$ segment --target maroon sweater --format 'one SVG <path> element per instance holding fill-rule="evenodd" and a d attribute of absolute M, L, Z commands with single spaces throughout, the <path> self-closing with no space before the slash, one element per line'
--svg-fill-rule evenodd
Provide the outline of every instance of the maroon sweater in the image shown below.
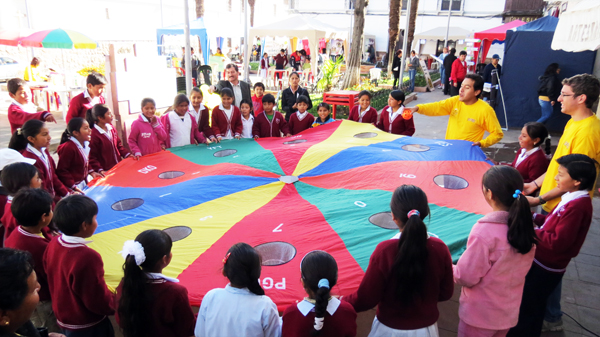
<path fill-rule="evenodd" d="M 352 337 L 356 336 L 357 330 L 357 326 L 356 321 L 357 315 L 353 307 L 349 303 L 342 301 L 340 305 L 335 312 L 333 316 L 326 312 L 324 318 L 323 327 L 319 335 L 330 337 Z M 311 311 L 305 316 L 300 312 L 296 304 L 287 307 L 283 314 L 282 336 L 289 337 L 306 337 L 311 336 L 314 324 L 315 312 Z"/>
<path fill-rule="evenodd" d="M 204 109 L 201 110 L 199 114 L 199 119 L 198 117 L 197 123 L 199 131 L 203 133 L 206 138 L 210 138 L 214 139 L 215 137 L 212 129 L 209 124 L 210 115 L 208 109 L 204 105 Z"/>
<path fill-rule="evenodd" d="M 43 262 L 47 276 L 50 293 L 52 300 L 52 307 L 59 325 L 63 328 L 70 330 L 75 330 L 89 328 L 100 322 L 108 315 L 114 314 L 114 296 L 105 284 L 102 258 L 96 251 L 83 244 L 73 244 L 65 242 L 60 235 L 51 241 L 45 252 Z"/>
<path fill-rule="evenodd" d="M 232 105 L 233 111 L 230 119 L 228 119 L 226 114 L 217 106 L 212 110 L 212 130 L 215 137 L 222 136 L 220 137 L 225 137 L 228 131 L 231 130 L 232 137 L 235 137 L 236 135 L 241 136 L 243 129 L 243 125 L 241 119 L 241 113 L 238 107 Z"/>
<path fill-rule="evenodd" d="M 59 161 L 57 166 L 56 173 L 62 183 L 68 188 L 73 189 L 78 184 L 86 179 L 88 174 L 92 171 L 89 167 L 89 159 L 78 147 L 73 141 L 69 140 L 59 146 L 57 152 L 59 156 Z"/>
<path fill-rule="evenodd" d="M 386 106 L 382 111 L 380 119 L 376 126 L 381 130 L 387 132 L 394 134 L 402 135 L 411 136 L 415 133 L 415 128 L 413 118 L 406 120 L 400 115 L 397 116 L 392 123 L 390 128 L 390 123 L 389 112 L 388 110 L 389 106 Z"/>
<path fill-rule="evenodd" d="M 377 121 L 377 110 L 371 107 L 364 115 L 361 119 L 360 114 L 360 105 L 356 105 L 358 106 L 354 106 L 350 112 L 348 119 L 356 122 L 363 123 L 368 123 L 375 124 Z"/>
<path fill-rule="evenodd" d="M 293 135 L 295 135 L 307 129 L 311 128 L 315 120 L 315 118 L 312 114 L 308 113 L 302 120 L 299 119 L 297 113 L 293 113 L 290 117 L 288 125 L 289 132 Z"/>
<path fill-rule="evenodd" d="M 406 330 L 411 330 L 423 328 L 432 325 L 438 320 L 439 314 L 437 303 L 451 298 L 454 288 L 452 261 L 448 247 L 440 240 L 436 238 L 428 238 L 427 245 L 429 255 L 427 263 L 427 273 L 423 287 L 424 297 L 415 303 L 405 304 L 396 299 L 396 276 L 392 274 L 392 268 L 398 249 L 398 239 L 382 241 L 376 248 L 372 255 L 366 272 L 357 291 L 350 295 L 342 298 L 351 303 L 357 312 L 365 311 L 377 306 L 377 317 L 380 322 L 393 329 Z"/>
<path fill-rule="evenodd" d="M 37 119 L 43 121 L 50 113 L 46 111 L 39 112 L 35 113 L 28 113 L 22 110 L 21 107 L 13 103 L 9 106 L 8 111 L 8 118 L 11 129 L 11 134 L 13 134 L 17 129 L 22 127 L 25 122 L 32 119 Z"/>
<path fill-rule="evenodd" d="M 38 170 L 38 175 L 42 182 L 42 187 L 53 197 L 58 196 L 62 197 L 67 195 L 69 191 L 60 180 L 56 172 L 56 167 L 55 163 L 53 159 L 46 148 L 45 154 L 48 159 L 49 163 L 49 168 L 47 168 L 42 159 L 41 159 L 34 153 L 28 148 L 22 152 L 23 156 L 29 158 L 37 160 L 34 165 Z"/>
<path fill-rule="evenodd" d="M 543 150 L 538 150 L 533 153 L 522 161 L 518 166 L 515 166 L 520 153 L 521 153 L 522 149 L 518 150 L 514 161 L 510 165 L 518 170 L 526 184 L 536 179 L 546 172 L 549 165 L 549 161 L 545 155 Z"/>
<path fill-rule="evenodd" d="M 150 282 L 147 289 L 152 293 L 150 306 L 146 308 L 150 319 L 149 321 L 151 325 L 147 337 L 160 337 L 164 336 L 183 337 L 193 336 L 196 321 L 192 309 L 190 305 L 186 288 L 176 283 L 170 282 L 163 279 L 157 279 Z M 116 306 L 116 319 L 118 324 L 122 327 L 118 311 L 118 305 L 122 292 L 123 283 L 122 280 L 117 289 Z"/>
<path fill-rule="evenodd" d="M 72 118 L 77 117 L 85 118 L 87 110 L 91 109 L 93 106 L 88 99 L 84 97 L 84 93 L 80 93 L 71 99 L 66 117 L 67 124 Z M 105 98 L 101 95 L 99 99 L 101 104 L 105 104 Z"/>
<path fill-rule="evenodd" d="M 261 113 L 256 116 L 254 121 L 252 133 L 255 138 L 276 137 L 281 137 L 281 132 L 286 136 L 289 132 L 289 128 L 287 123 L 285 119 L 281 113 L 277 111 L 274 111 L 274 115 L 272 121 L 269 121 L 267 117 L 265 112 Z"/>
<path fill-rule="evenodd" d="M 593 209 L 591 199 L 587 195 L 571 201 L 558 210 L 547 215 L 535 214 L 534 223 L 542 228 L 535 230 L 539 240 L 536 249 L 534 262 L 550 272 L 564 273 L 571 259 L 577 256 L 584 242 L 592 220 Z"/>
<path fill-rule="evenodd" d="M 36 273 L 38 281 L 40 285 L 39 295 L 40 301 L 47 301 L 51 299 L 48 286 L 47 277 L 43 265 L 43 259 L 44 253 L 50 241 L 50 238 L 44 236 L 32 234 L 26 231 L 20 226 L 18 226 L 5 241 L 5 247 L 29 252 L 32 256 L 34 264 L 34 269 Z"/>
<path fill-rule="evenodd" d="M 91 127 L 92 131 L 90 145 L 89 166 L 94 172 L 107 171 L 116 165 L 123 158 L 127 157 L 130 153 L 126 150 L 117 134 L 117 132 L 115 128 L 111 126 L 112 143 L 106 135 L 99 132 L 95 127 Z"/>

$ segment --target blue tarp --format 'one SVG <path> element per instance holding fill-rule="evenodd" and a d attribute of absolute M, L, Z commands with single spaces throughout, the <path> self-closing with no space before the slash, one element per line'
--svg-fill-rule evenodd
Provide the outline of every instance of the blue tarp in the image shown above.
<path fill-rule="evenodd" d="M 202 18 L 199 18 L 190 22 L 190 36 L 197 35 L 199 39 L 202 51 L 202 56 L 205 64 L 209 64 L 210 49 L 208 37 L 206 28 L 204 22 Z M 184 35 L 184 23 L 175 25 L 163 28 L 157 29 L 157 43 L 159 46 L 163 44 L 162 39 L 163 35 Z M 161 47 L 158 47 L 158 52 L 160 56 L 161 53 Z"/>
<path fill-rule="evenodd" d="M 558 18 L 547 16 L 519 27 L 515 31 L 509 30 L 506 34 L 504 58 L 502 68 L 501 85 L 507 112 L 509 127 L 522 127 L 526 122 L 535 121 L 541 117 L 541 108 L 539 104 L 537 92 L 539 82 L 538 78 L 543 74 L 547 66 L 552 63 L 558 63 L 561 70 L 559 76 L 560 80 L 579 74 L 592 73 L 595 56 L 596 52 L 588 51 L 575 53 L 555 50 L 550 49 Z M 552 116 L 546 123 L 547 128 L 552 131 L 562 131 L 570 116 L 560 113 L 560 102 L 554 105 L 554 112 Z M 500 123 L 505 126 L 504 109 L 500 99 L 495 109 Z"/>

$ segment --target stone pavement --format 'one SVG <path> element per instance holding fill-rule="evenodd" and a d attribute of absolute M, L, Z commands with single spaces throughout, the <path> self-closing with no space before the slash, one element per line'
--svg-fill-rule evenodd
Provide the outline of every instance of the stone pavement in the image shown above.
<path fill-rule="evenodd" d="M 593 222 L 583 247 L 578 257 L 571 262 L 563 281 L 562 302 L 562 310 L 566 313 L 597 334 L 600 334 L 600 200 L 597 196 L 593 198 L 594 210 Z M 458 321 L 458 301 L 460 294 L 460 287 L 455 287 L 454 297 L 450 300 L 439 304 L 440 314 L 438 324 L 441 337 L 456 336 Z M 416 113 L 415 118 L 416 132 L 414 136 L 423 138 L 444 139 L 448 117 L 428 117 Z M 488 149 L 484 149 L 487 155 L 499 161 L 512 161 L 518 146 L 517 139 L 520 133 L 520 129 L 507 130 L 502 141 Z M 10 137 L 10 129 L 6 115 L 7 103 L 7 92 L 0 92 L 0 148 L 7 147 Z M 541 334 L 545 337 L 568 337 L 593 336 L 579 327 L 570 317 L 563 316 L 565 331 Z M 367 336 L 375 313 L 374 309 L 358 315 L 359 331 L 358 336 Z M 426 93 L 419 93 L 416 101 L 410 102 L 408 106 L 441 100 L 445 97 L 438 88 L 434 92 Z M 64 121 L 59 120 L 57 124 L 48 123 L 55 148 L 65 127 Z M 561 134 L 553 134 L 553 141 L 555 145 Z M 60 119 L 60 113 L 55 113 L 56 120 Z"/>

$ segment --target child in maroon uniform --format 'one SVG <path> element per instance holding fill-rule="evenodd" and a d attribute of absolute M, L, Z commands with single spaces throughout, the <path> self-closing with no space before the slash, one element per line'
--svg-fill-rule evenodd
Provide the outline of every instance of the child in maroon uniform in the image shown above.
<path fill-rule="evenodd" d="M 56 122 L 56 121 L 52 114 L 47 111 L 38 112 L 36 107 L 30 100 L 30 90 L 28 85 L 23 79 L 17 78 L 13 78 L 7 82 L 7 88 L 9 92 L 9 95 L 13 100 L 8 109 L 8 117 L 11 129 L 11 135 L 27 121 L 31 119 L 34 119 L 51 122 Z"/>
<path fill-rule="evenodd" d="M 188 111 L 195 117 L 199 130 L 199 131 L 203 132 L 204 136 L 212 141 L 216 140 L 212 130 L 212 129 L 209 125 L 209 118 L 210 120 L 209 111 L 203 103 L 203 95 L 201 91 L 198 87 L 193 87 L 190 95 L 191 107 Z"/>
<path fill-rule="evenodd" d="M 349 115 L 348 120 L 350 120 L 361 123 L 369 123 L 374 125 L 377 121 L 377 110 L 376 110 L 370 106 L 372 95 L 368 90 L 364 90 L 359 93 L 359 99 L 358 101 L 359 105 L 353 107 Z"/>
<path fill-rule="evenodd" d="M 116 165 L 123 158 L 127 158 L 130 154 L 123 145 L 117 134 L 116 130 L 112 125 L 114 115 L 106 105 L 102 104 L 97 104 L 91 109 L 87 111 L 86 118 L 92 131 L 90 145 L 89 164 L 92 170 L 102 175 Z"/>
<path fill-rule="evenodd" d="M 166 233 L 160 230 L 146 230 L 137 236 L 135 240 L 126 241 L 121 253 L 125 257 L 124 276 L 117 289 L 117 299 L 116 318 L 119 325 L 123 330 L 125 336 L 146 336 L 150 337 L 175 336 L 194 336 L 195 317 L 190 305 L 186 288 L 178 284 L 178 280 L 165 276 L 161 272 L 170 263 L 172 256 L 172 240 Z"/>
<path fill-rule="evenodd" d="M 253 109 L 254 113 L 253 115 L 255 116 L 259 114 L 263 111 L 264 111 L 262 101 L 265 89 L 264 83 L 258 82 L 254 85 L 254 94 L 252 97 Z"/>
<path fill-rule="evenodd" d="M 38 189 L 42 187 L 42 181 L 39 177 L 38 173 L 38 169 L 34 166 L 27 163 L 14 163 L 5 167 L 2 171 L 0 178 L 2 185 L 6 190 L 9 196 L 3 210 L 4 212 L 1 221 L 4 229 L 3 240 L 6 240 L 10 235 L 18 226 L 17 220 L 14 217 L 11 209 L 13 197 L 17 194 L 19 190 L 26 188 L 33 188 Z"/>
<path fill-rule="evenodd" d="M 336 298 L 331 296 L 330 291 L 337 283 L 338 269 L 335 259 L 329 254 L 323 251 L 311 251 L 300 262 L 302 283 L 309 297 L 287 308 L 283 314 L 282 336 L 291 337 L 309 336 L 319 334 L 323 336 L 338 337 L 355 337 L 357 328 L 356 319 L 357 315 L 352 306 L 347 302 L 343 302 Z"/>
<path fill-rule="evenodd" d="M 405 95 L 403 91 L 395 90 L 390 93 L 388 100 L 388 105 L 382 111 L 380 119 L 376 126 L 381 130 L 394 134 L 401 135 L 411 136 L 416 132 L 412 115 L 408 115 L 409 119 L 405 119 L 403 115 Z"/>
<path fill-rule="evenodd" d="M 448 247 L 440 240 L 429 236 L 423 219 L 429 215 L 427 196 L 418 186 L 402 185 L 394 191 L 391 202 L 392 219 L 400 229 L 399 239 L 386 240 L 379 244 L 371 256 L 367 270 L 357 292 L 342 298 L 351 303 L 357 312 L 366 311 L 378 305 L 377 314 L 372 327 L 370 336 L 390 336 L 395 334 L 402 335 L 404 330 L 411 330 L 415 336 L 437 336 L 438 302 L 450 299 L 454 288 L 452 260 Z"/>
<path fill-rule="evenodd" d="M 51 139 L 50 133 L 44 122 L 37 120 L 29 120 L 24 124 L 22 128 L 17 130 L 10 139 L 9 147 L 17 151 L 21 151 L 24 157 L 37 160 L 34 165 L 39 170 L 39 176 L 43 183 L 43 188 L 51 194 L 56 201 L 69 194 L 69 191 L 60 180 L 56 174 L 56 166 L 54 161 L 47 149 L 49 147 Z"/>
<path fill-rule="evenodd" d="M 592 220 L 593 210 L 589 192 L 593 187 L 596 180 L 598 162 L 583 154 L 570 154 L 557 159 L 559 166 L 556 177 L 557 187 L 563 193 L 561 201 L 548 215 L 534 214 L 534 223 L 540 227 L 536 229 L 538 241 L 534 262 L 526 277 L 522 300 L 520 308 L 518 325 L 510 330 L 508 336 L 540 336 L 542 328 L 547 300 L 550 295 L 560 282 L 571 259 L 577 256 L 584 242 Z"/>
<path fill-rule="evenodd" d="M 52 219 L 53 215 L 52 210 L 53 201 L 50 195 L 45 191 L 41 189 L 31 188 L 26 188 L 19 191 L 12 201 L 11 209 L 15 218 L 20 225 L 17 229 L 12 232 L 5 242 L 5 247 L 28 251 L 32 255 L 38 283 L 40 284 L 39 297 L 40 301 L 37 306 L 33 314 L 31 319 L 36 327 L 46 327 L 51 332 L 60 332 L 52 309 L 46 274 L 43 267 L 43 256 L 47 246 L 51 239 L 43 229 L 47 227 Z"/>
<path fill-rule="evenodd" d="M 310 102 L 309 98 L 301 94 L 297 99 L 296 106 L 297 104 L 298 111 L 290 116 L 289 124 L 288 125 L 291 135 L 295 135 L 307 129 L 311 128 L 315 120 L 315 117 L 307 111 Z"/>
<path fill-rule="evenodd" d="M 114 337 L 114 331 L 111 323 L 107 316 L 114 314 L 114 296 L 105 284 L 103 262 L 101 256 L 94 250 L 86 246 L 90 241 L 85 240 L 93 235 L 98 225 L 96 218 L 98 211 L 96 203 L 91 199 L 82 195 L 73 195 L 61 200 L 56 206 L 54 216 L 54 222 L 63 234 L 50 242 L 44 255 L 43 264 L 47 276 L 50 295 L 53 300 L 52 307 L 56 316 L 58 324 L 69 337 L 99 336 Z"/>
<path fill-rule="evenodd" d="M 222 103 L 218 106 L 214 107 L 212 113 L 212 127 L 214 135 L 216 136 L 217 142 L 219 142 L 223 139 L 240 139 L 243 129 L 241 118 L 241 113 L 238 107 L 233 104 L 234 96 L 233 91 L 228 88 L 223 88 L 220 93 Z"/>
<path fill-rule="evenodd" d="M 83 188 L 87 186 L 87 177 L 90 173 L 94 179 L 101 176 L 92 170 L 89 165 L 89 156 L 90 150 L 89 143 L 91 139 L 92 130 L 90 129 L 89 124 L 84 118 L 76 117 L 69 121 L 67 128 L 61 138 L 61 144 L 58 148 L 57 152 L 59 157 L 56 173 L 63 184 L 72 191 L 82 192 Z"/>
<path fill-rule="evenodd" d="M 252 133 L 255 139 L 267 137 L 281 137 L 281 132 L 287 137 L 291 136 L 286 120 L 280 112 L 274 110 L 275 102 L 275 98 L 270 94 L 265 94 L 262 99 L 264 111 L 256 116 L 255 119 Z"/>
<path fill-rule="evenodd" d="M 72 98 L 69 104 L 69 109 L 67 113 L 66 120 L 67 124 L 72 118 L 77 117 L 86 118 L 87 111 L 92 108 L 97 104 L 105 104 L 105 100 L 102 95 L 107 82 L 105 76 L 99 73 L 93 72 L 88 75 L 86 81 L 87 89 L 82 93 Z"/>

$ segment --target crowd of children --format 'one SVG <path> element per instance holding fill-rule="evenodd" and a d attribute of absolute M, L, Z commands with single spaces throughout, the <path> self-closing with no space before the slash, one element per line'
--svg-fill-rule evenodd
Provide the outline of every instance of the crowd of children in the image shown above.
<path fill-rule="evenodd" d="M 103 261 L 98 253 L 87 246 L 98 225 L 96 202 L 81 194 L 89 176 L 99 178 L 124 158 L 149 155 L 171 147 L 234 139 L 291 136 L 316 126 L 332 122 L 329 105 L 320 102 L 317 119 L 309 113 L 310 98 L 298 94 L 289 121 L 275 109 L 275 99 L 271 94 L 261 95 L 261 83 L 255 84 L 255 96 L 236 107 L 231 89 L 220 90 L 221 102 L 209 116 L 200 90 L 194 89 L 190 96 L 176 95 L 172 109 L 158 118 L 154 100 L 147 98 L 141 102 L 142 114 L 133 122 L 128 140 L 132 153 L 127 152 L 112 125 L 113 113 L 101 102 L 88 107 L 85 117 L 74 109 L 58 149 L 59 162 L 55 164 L 48 150 L 51 138 L 43 120 L 52 121 L 43 114 L 31 113 L 24 117 L 27 95 L 17 96 L 18 91 L 28 90 L 23 82 L 11 80 L 8 87 L 15 102 L 11 126 L 16 126 L 8 149 L 0 149 L 0 182 L 8 197 L 0 198 L 3 246 L 0 250 L 0 336 L 36 336 L 34 326 L 56 336 L 115 336 L 109 316 L 114 315 L 125 337 L 150 336 L 356 336 L 356 313 L 378 307 L 369 336 L 438 336 L 438 303 L 452 298 L 455 283 L 461 286 L 458 336 L 538 336 L 548 296 L 560 282 L 570 260 L 579 254 L 592 220 L 592 206 L 589 191 L 593 189 L 599 164 L 585 154 L 568 154 L 557 159 L 556 188 L 563 194 L 561 202 L 547 215 L 531 214 L 528 198 L 521 192 L 545 172 L 549 161 L 541 148 L 549 134 L 541 123 L 527 123 L 519 136 L 520 149 L 513 164 L 493 166 L 482 176 L 482 196 L 493 210 L 473 225 L 465 251 L 455 266 L 445 242 L 428 235 L 425 219 L 431 216 L 426 193 L 417 186 L 403 185 L 395 189 L 390 204 L 392 219 L 401 233 L 377 245 L 361 283 L 354 293 L 340 297 L 332 291 L 338 280 L 337 261 L 327 251 L 310 251 L 300 261 L 301 281 L 307 297 L 288 307 L 280 318 L 276 307 L 257 281 L 261 275 L 261 256 L 247 243 L 237 243 L 224 253 L 222 274 L 230 281 L 226 287 L 211 290 L 205 295 L 197 315 L 192 311 L 186 289 L 175 280 L 161 273 L 173 259 L 171 238 L 161 230 L 147 230 L 125 243 L 121 253 L 125 261 L 122 280 L 113 295 L 105 283 Z M 415 130 L 411 114 L 404 114 L 404 92 L 393 90 L 378 122 L 376 110 L 370 107 L 371 94 L 365 90 L 359 94 L 359 105 L 350 111 L 350 120 L 374 125 L 387 132 L 411 136 Z M 88 91 L 81 96 L 91 103 L 106 83 L 101 74 L 88 76 Z M 263 111 L 256 111 L 258 101 Z"/>

